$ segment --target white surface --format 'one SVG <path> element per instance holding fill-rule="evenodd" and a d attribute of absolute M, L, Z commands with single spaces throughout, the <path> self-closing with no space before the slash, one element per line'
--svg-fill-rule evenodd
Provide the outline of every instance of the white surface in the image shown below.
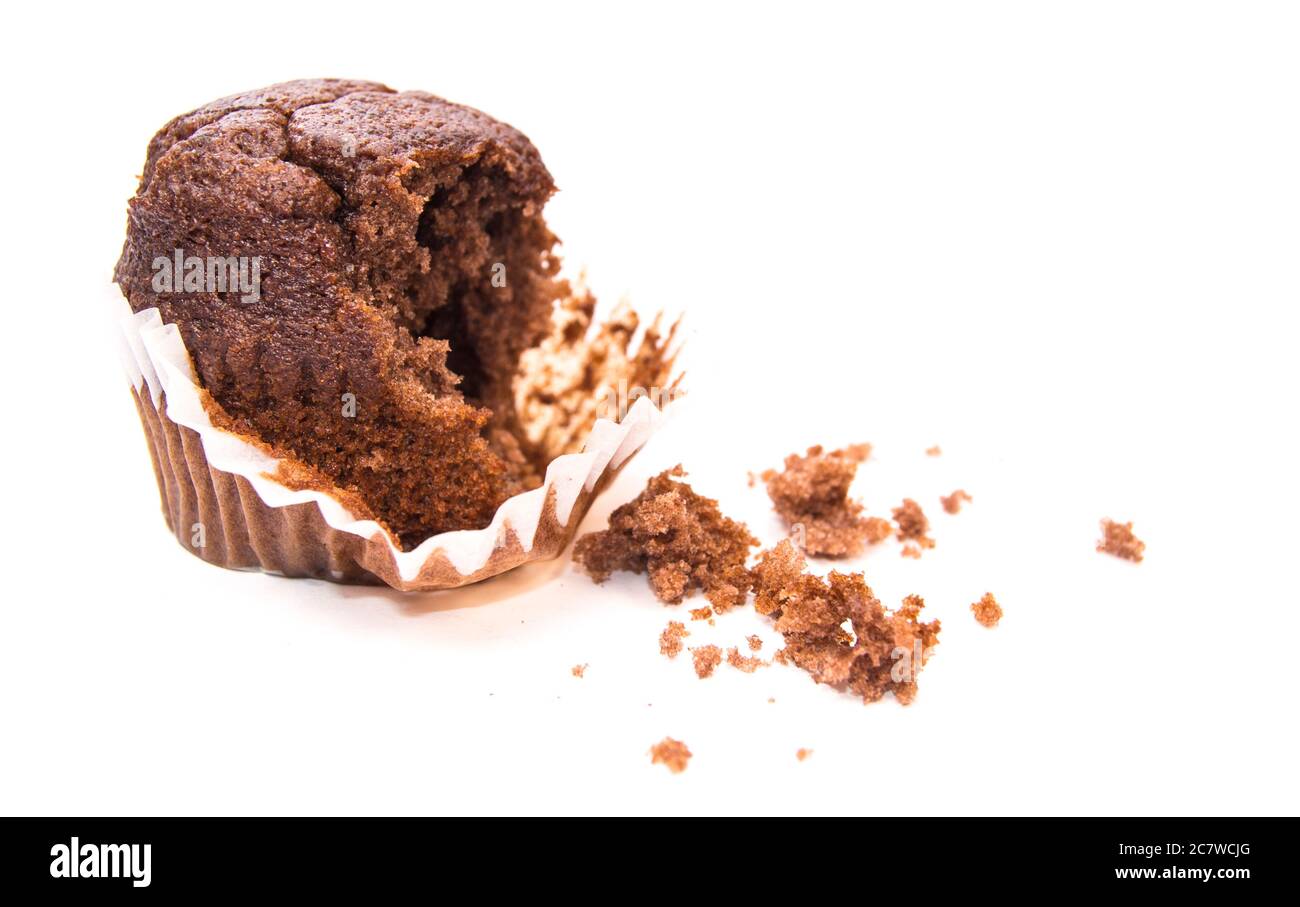
<path fill-rule="evenodd" d="M 363 16 L 322 4 L 307 27 L 271 4 L 233 5 L 218 20 L 169 5 L 32 15 L 8 59 L 5 255 L 11 282 L 3 361 L 7 413 L 4 545 L 9 573 L 0 614 L 0 809 L 7 813 L 475 812 L 1296 813 L 1296 450 L 1296 309 L 1300 287 L 1300 67 L 1297 12 L 1280 3 L 907 4 L 850 11 L 671 8 L 451 10 L 369 3 Z M 677 612 L 655 603 L 640 578 L 621 576 L 598 588 L 560 560 L 456 593 L 418 596 L 221 571 L 188 556 L 165 531 L 144 446 L 101 306 L 147 139 L 169 116 L 231 91 L 318 73 L 369 77 L 470 103 L 519 126 L 537 142 L 563 190 L 549 210 L 572 266 L 586 264 L 601 298 L 688 310 L 692 397 L 586 520 L 593 529 L 653 471 L 683 461 L 699 487 L 771 543 L 780 529 L 746 475 L 809 443 L 875 442 L 858 487 L 873 513 L 912 495 L 932 513 L 938 547 L 913 563 L 888 543 L 855 563 L 888 604 L 917 591 L 946 626 L 914 706 L 864 705 L 782 667 L 747 676 L 724 667 L 707 682 L 657 654 L 657 633 Z M 1133 519 L 1149 555 L 1137 568 L 1092 552 L 1098 518 Z M 682 776 L 650 764 L 645 749 L 668 734 L 685 740 L 696 755 Z M 977 627 L 966 605 L 991 589 L 1007 608 L 998 630 Z M 715 638 L 732 645 L 763 623 L 748 612 L 719 619 Z M 961 486 L 976 499 L 959 517 L 942 515 L 935 497 Z"/>

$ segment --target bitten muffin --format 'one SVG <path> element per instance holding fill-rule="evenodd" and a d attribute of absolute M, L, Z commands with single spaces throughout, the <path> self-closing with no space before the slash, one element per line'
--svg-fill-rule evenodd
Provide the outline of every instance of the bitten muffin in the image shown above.
<path fill-rule="evenodd" d="M 293 81 L 215 101 L 172 120 L 151 140 L 115 278 L 135 312 L 154 307 L 181 332 L 214 422 L 256 442 L 283 460 L 277 478 L 292 486 L 337 491 L 360 516 L 379 520 L 408 551 L 436 532 L 485 527 L 504 498 L 539 485 L 548 460 L 565 451 L 543 440 L 576 435 L 563 417 L 547 414 L 546 432 L 525 425 L 518 410 L 546 408 L 547 390 L 521 381 L 521 355 L 531 348 L 574 348 L 591 322 L 591 301 L 574 295 L 559 275 L 556 241 L 541 213 L 555 186 L 536 149 L 522 133 L 480 112 L 422 92 L 397 92 L 377 83 L 340 80 Z M 203 259 L 257 258 L 261 285 L 254 295 L 235 287 L 159 285 L 159 264 L 175 255 Z M 642 363 L 616 362 L 625 378 L 658 380 L 668 365 L 655 337 Z M 564 319 L 551 320 L 558 299 Z M 588 371 L 598 377 L 607 360 Z"/>

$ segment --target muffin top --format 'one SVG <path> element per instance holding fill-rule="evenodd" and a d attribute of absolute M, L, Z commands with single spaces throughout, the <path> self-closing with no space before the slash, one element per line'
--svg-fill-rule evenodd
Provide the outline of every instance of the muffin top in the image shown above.
<path fill-rule="evenodd" d="M 426 278 L 435 269 L 436 232 L 421 216 L 436 217 L 437 202 L 453 191 L 461 168 L 472 165 L 490 171 L 527 214 L 537 213 L 555 187 L 535 147 L 522 133 L 478 111 L 423 92 L 397 92 L 375 82 L 323 79 L 289 82 L 220 99 L 173 119 L 151 140 L 116 276 L 129 298 L 152 293 L 153 258 L 189 241 L 185 254 L 237 254 L 244 248 L 263 255 L 267 298 L 282 315 L 295 312 L 302 288 L 347 287 L 397 309 L 415 330 L 423 326 L 430 312 L 447 301 L 448 286 Z"/>

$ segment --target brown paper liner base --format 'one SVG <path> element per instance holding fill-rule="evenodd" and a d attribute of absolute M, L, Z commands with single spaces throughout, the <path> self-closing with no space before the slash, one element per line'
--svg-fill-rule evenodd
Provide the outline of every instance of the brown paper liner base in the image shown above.
<path fill-rule="evenodd" d="M 246 478 L 209 466 L 199 433 L 171 421 L 167 416 L 165 397 L 157 408 L 147 392 L 132 391 L 148 443 L 166 522 L 182 547 L 209 563 L 232 569 L 255 569 L 291 577 L 307 577 L 354 584 L 384 584 L 405 592 L 455 588 L 494 576 L 527 562 L 553 558 L 563 552 L 595 497 L 609 484 L 631 457 L 617 468 L 606 468 L 592 491 L 581 491 L 565 527 L 556 518 L 553 490 L 548 494 L 530 551 L 525 551 L 511 527 L 483 565 L 469 575 L 461 574 L 441 551 L 433 552 L 414 579 L 402 579 L 388 543 L 380 531 L 368 539 L 329 526 L 314 501 L 270 508 Z"/>

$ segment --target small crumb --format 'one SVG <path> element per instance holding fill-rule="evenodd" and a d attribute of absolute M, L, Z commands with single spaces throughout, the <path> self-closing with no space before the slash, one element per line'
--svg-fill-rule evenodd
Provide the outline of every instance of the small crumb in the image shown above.
<path fill-rule="evenodd" d="M 893 524 L 887 519 L 880 517 L 867 517 L 864 526 L 864 531 L 867 544 L 873 545 L 881 542 L 893 535 Z"/>
<path fill-rule="evenodd" d="M 784 665 L 789 664 L 789 657 L 785 649 L 783 648 L 775 651 L 773 658 L 774 662 Z"/>
<path fill-rule="evenodd" d="M 785 458 L 783 471 L 767 470 L 762 475 L 775 510 L 797 538 L 798 545 L 810 556 L 839 558 L 859 554 L 868 545 L 880 541 L 879 527 L 872 524 L 862 514 L 864 508 L 861 502 L 849 498 L 849 490 L 859 465 L 870 456 L 870 444 L 857 444 L 827 453 L 820 445 L 808 448 L 804 455 L 792 454 Z"/>
<path fill-rule="evenodd" d="M 940 502 L 946 513 L 955 515 L 959 513 L 963 502 L 970 502 L 974 499 L 964 490 L 958 489 L 948 496 L 940 496 Z"/>
<path fill-rule="evenodd" d="M 796 756 L 799 762 L 805 761 L 808 757 L 812 755 L 813 750 L 805 748 L 801 748 L 796 752 Z"/>
<path fill-rule="evenodd" d="M 1102 519 L 1101 524 L 1104 535 L 1103 539 L 1099 541 L 1096 548 L 1098 552 L 1107 553 L 1117 557 L 1138 563 L 1142 562 L 1145 544 L 1134 535 L 1132 530 L 1133 522 L 1120 523 L 1107 519 Z"/>
<path fill-rule="evenodd" d="M 997 625 L 1003 615 L 1003 610 L 992 593 L 986 593 L 979 601 L 971 604 L 970 608 L 978 622 L 985 627 L 991 628 Z"/>
<path fill-rule="evenodd" d="M 759 651 L 762 649 L 763 643 L 762 639 L 756 635 L 751 635 L 746 638 L 750 651 Z"/>
<path fill-rule="evenodd" d="M 573 676 L 579 678 L 583 677 L 589 664 L 583 663 L 572 667 L 571 671 Z"/>
<path fill-rule="evenodd" d="M 775 704 L 776 700 L 774 697 L 769 697 L 767 701 L 769 705 L 770 704 Z"/>
<path fill-rule="evenodd" d="M 731 647 L 727 653 L 727 663 L 731 666 L 745 673 L 753 673 L 756 669 L 767 665 L 768 663 L 757 657 L 742 655 L 737 647 Z"/>
<path fill-rule="evenodd" d="M 671 659 L 676 657 L 683 648 L 682 639 L 690 634 L 682 622 L 670 621 L 660 636 L 660 650 L 662 654 Z"/>
<path fill-rule="evenodd" d="M 695 609 L 691 609 L 689 613 L 692 620 L 707 620 L 713 616 L 713 610 L 707 606 L 703 608 Z"/>
<path fill-rule="evenodd" d="M 903 542 L 914 542 L 918 549 L 916 555 L 908 554 L 904 556 L 919 557 L 919 548 L 933 548 L 935 544 L 934 540 L 928 537 L 929 521 L 918 503 L 911 499 L 904 499 L 901 505 L 892 511 L 894 521 L 897 527 L 898 538 Z"/>
<path fill-rule="evenodd" d="M 915 544 L 904 544 L 900 552 L 902 557 L 914 559 L 920 559 L 922 554 L 921 550 Z"/>
<path fill-rule="evenodd" d="M 941 455 L 942 451 L 940 446 L 936 445 L 931 447 L 926 450 L 926 455 L 932 457 L 937 457 Z"/>
<path fill-rule="evenodd" d="M 751 488 L 755 487 L 758 478 L 753 471 L 747 471 L 747 486 Z"/>
<path fill-rule="evenodd" d="M 715 669 L 722 661 L 722 651 L 717 645 L 706 645 L 691 649 L 694 663 L 694 668 L 699 678 L 704 679 L 709 677 L 713 674 Z"/>
<path fill-rule="evenodd" d="M 666 736 L 664 739 L 650 748 L 649 752 L 652 757 L 652 764 L 663 764 L 674 773 L 679 773 L 685 770 L 692 753 L 683 742 Z"/>
<path fill-rule="evenodd" d="M 746 602 L 749 581 L 746 566 L 750 548 L 760 544 L 744 524 L 722 516 L 716 501 L 699 495 L 685 482 L 676 480 L 686 474 L 680 465 L 651 478 L 639 496 L 615 509 L 610 516 L 608 529 L 586 534 L 575 543 L 573 557 L 597 583 L 604 582 L 615 570 L 646 574 L 656 596 L 665 604 L 678 604 L 693 592 L 702 590 L 717 614 Z"/>

